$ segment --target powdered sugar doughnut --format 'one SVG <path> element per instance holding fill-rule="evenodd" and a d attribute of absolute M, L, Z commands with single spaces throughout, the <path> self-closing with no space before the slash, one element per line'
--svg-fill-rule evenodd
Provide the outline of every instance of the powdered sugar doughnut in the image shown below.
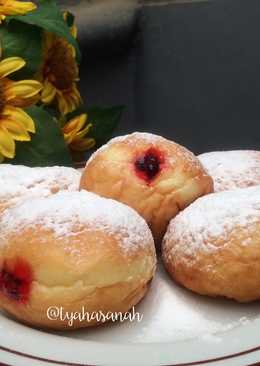
<path fill-rule="evenodd" d="M 133 133 L 133 134 L 115 138 L 95 152 L 88 162 L 81 178 L 80 188 L 89 190 L 106 197 L 113 198 L 130 206 L 143 216 L 148 223 L 158 244 L 165 233 L 169 220 L 185 207 L 197 198 L 213 190 L 213 181 L 204 170 L 198 159 L 189 151 L 185 148 L 160 136 L 146 133 Z"/>
<path fill-rule="evenodd" d="M 260 186 L 234 190 L 212 194 L 199 199 L 172 220 L 169 226 L 163 242 L 163 257 L 165 265 L 171 276 L 182 285 L 200 294 L 212 296 L 222 296 L 235 299 L 241 302 L 246 302 L 260 299 Z"/>
<path fill-rule="evenodd" d="M 7 208 L 15 205 L 23 200 L 35 197 L 41 197 L 48 196 L 62 190 L 74 191 L 79 189 L 80 172 L 73 168 L 57 166 L 53 167 L 46 167 L 32 168 L 24 166 L 1 164 L 0 167 L 0 184 L 1 188 L 0 193 L 0 213 L 4 211 Z"/>
<path fill-rule="evenodd" d="M 216 192 L 238 188 L 244 188 L 257 185 L 260 185 L 260 151 L 246 150 L 238 150 L 234 151 L 211 152 L 203 154 L 198 157 L 205 168 L 212 177 L 214 181 L 214 191 Z"/>
<path fill-rule="evenodd" d="M 0 221 L 1 228 L 0 237 L 0 306 L 20 320 L 33 325 L 58 329 L 69 329 L 68 320 L 57 317 L 56 321 L 49 318 L 48 311 L 49 307 L 63 308 L 63 314 L 82 313 L 83 308 L 90 314 L 97 312 L 124 312 L 130 309 L 142 299 L 154 274 L 156 263 L 154 244 L 152 235 L 145 221 L 132 209 L 115 201 L 102 198 L 85 191 L 80 192 L 60 192 L 49 197 L 30 200 L 4 212 Z M 73 328 L 86 327 L 99 323 L 97 318 L 83 320 L 77 319 L 73 322 Z"/>

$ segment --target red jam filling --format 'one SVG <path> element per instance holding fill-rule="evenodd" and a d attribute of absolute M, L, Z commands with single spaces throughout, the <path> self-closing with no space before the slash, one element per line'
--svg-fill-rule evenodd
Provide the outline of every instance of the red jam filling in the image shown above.
<path fill-rule="evenodd" d="M 151 147 L 153 148 L 150 148 L 142 154 L 135 159 L 135 169 L 137 176 L 149 183 L 151 181 L 159 174 L 161 170 L 165 160 L 163 155 L 158 149 Z"/>
<path fill-rule="evenodd" d="M 10 265 L 4 264 L 2 269 L 0 272 L 0 291 L 4 294 L 10 299 L 14 300 L 21 303 L 25 303 L 28 301 L 31 289 L 32 279 L 32 272 L 31 268 L 28 263 L 21 259 L 16 259 L 15 262 Z"/>

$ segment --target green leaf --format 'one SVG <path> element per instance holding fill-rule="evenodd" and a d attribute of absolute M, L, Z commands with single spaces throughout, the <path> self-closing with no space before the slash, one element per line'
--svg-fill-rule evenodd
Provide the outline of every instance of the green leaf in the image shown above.
<path fill-rule="evenodd" d="M 35 73 L 39 70 L 42 60 L 42 31 L 40 28 L 13 20 L 4 26 L 0 28 L 0 39 L 2 48 L 3 58 L 12 57 L 16 56 L 21 57 L 26 61 L 26 65 L 19 71 L 15 74 L 17 79 L 24 79 L 33 77 Z"/>
<path fill-rule="evenodd" d="M 37 166 L 52 166 L 56 165 L 65 166 L 73 166 L 70 154 L 59 127 L 51 115 L 43 109 L 35 106 L 36 107 L 31 107 L 26 110 L 33 119 L 36 127 L 36 133 L 32 136 L 32 140 L 29 142 L 16 142 L 16 154 L 15 159 L 8 161 L 12 164 L 20 164 L 34 167 Z"/>
<path fill-rule="evenodd" d="M 90 131 L 89 137 L 95 138 L 98 147 L 110 139 L 112 134 L 118 125 L 122 115 L 123 109 L 124 111 L 124 106 L 113 106 L 115 107 L 106 108 L 94 107 L 88 110 L 88 122 L 93 124 L 93 128 Z"/>
<path fill-rule="evenodd" d="M 71 44 L 75 47 L 77 54 L 78 61 L 80 58 L 80 52 L 77 40 L 71 35 L 70 30 L 67 24 L 63 18 L 61 10 L 58 7 L 55 0 L 39 0 L 39 5 L 36 10 L 24 15 L 7 17 L 7 21 L 14 19 L 18 20 L 22 22 L 40 27 L 59 36 L 64 38 Z"/>

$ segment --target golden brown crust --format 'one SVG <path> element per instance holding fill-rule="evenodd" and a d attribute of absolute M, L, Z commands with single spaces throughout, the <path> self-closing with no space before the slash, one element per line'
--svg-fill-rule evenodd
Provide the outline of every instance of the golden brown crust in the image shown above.
<path fill-rule="evenodd" d="M 141 300 L 147 290 L 147 285 L 153 276 L 155 268 L 155 257 L 153 251 L 143 249 L 133 255 L 125 255 L 119 251 L 118 243 L 112 238 L 108 238 L 101 233 L 86 232 L 82 235 L 75 237 L 75 245 L 71 245 L 71 253 L 66 253 L 61 243 L 53 242 L 53 236 L 40 229 L 35 232 L 23 232 L 20 237 L 10 238 L 10 243 L 17 243 L 8 247 L 1 251 L 1 258 L 5 261 L 18 257 L 30 264 L 34 275 L 31 296 L 28 304 L 19 304 L 0 293 L 0 300 L 1 306 L 22 321 L 38 326 L 56 329 L 69 329 L 67 321 L 47 319 L 47 311 L 49 307 L 64 307 L 64 311 L 71 313 L 81 312 L 83 305 L 88 312 L 124 312 L 129 310 Z M 82 322 L 75 320 L 73 324 L 74 328 L 91 326 L 96 324 L 95 319 L 91 322 Z M 39 237 L 42 238 L 43 244 L 39 243 Z M 101 249 L 97 243 L 102 243 Z M 39 245 L 43 246 L 39 251 Z M 76 254 L 73 254 L 74 249 Z"/>
<path fill-rule="evenodd" d="M 156 243 L 160 242 L 166 230 L 169 220 L 173 217 L 181 210 L 187 206 L 197 198 L 213 191 L 213 183 L 211 177 L 207 174 L 198 160 L 192 153 L 183 147 L 173 142 L 158 136 L 148 134 L 134 133 L 134 134 L 112 140 L 107 146 L 101 148 L 100 151 L 96 152 L 87 164 L 81 178 L 80 188 L 92 191 L 102 196 L 112 198 L 124 203 L 135 209 L 138 213 L 142 215 L 148 223 L 153 233 Z M 165 158 L 165 165 L 160 173 L 149 185 L 135 174 L 134 160 L 137 155 L 152 147 L 158 148 L 163 154 Z"/>
<path fill-rule="evenodd" d="M 148 242 L 141 243 L 137 250 L 131 248 L 127 250 L 122 244 L 120 235 L 107 232 L 101 228 L 94 228 L 92 224 L 78 224 L 76 220 L 69 234 L 57 237 L 53 231 L 41 224 L 32 225 L 25 225 L 19 230 L 9 230 L 0 240 L 0 267 L 1 271 L 5 266 L 10 267 L 10 263 L 18 258 L 30 266 L 33 279 L 29 299 L 26 303 L 20 303 L 0 291 L 0 304 L 2 308 L 14 315 L 23 322 L 37 326 L 58 329 L 68 329 L 92 326 L 98 322 L 94 319 L 90 322 L 75 319 L 72 327 L 68 325 L 68 321 L 48 319 L 47 312 L 49 307 L 63 307 L 65 312 L 73 313 L 81 312 L 83 307 L 90 313 L 95 312 L 126 312 L 139 302 L 145 294 L 148 288 L 148 284 L 153 277 L 156 265 L 155 252 L 151 234 L 142 237 Z M 17 212 L 17 207 L 13 212 Z"/>
<path fill-rule="evenodd" d="M 260 215 L 258 203 L 260 199 L 260 187 L 244 189 L 209 195 L 198 200 L 174 219 L 170 224 L 163 243 L 163 259 L 166 269 L 174 280 L 185 287 L 197 293 L 214 297 L 226 297 L 234 299 L 240 302 L 248 302 L 260 299 Z"/>
<path fill-rule="evenodd" d="M 108 315 L 112 313 L 120 319 L 120 313 L 124 314 L 129 311 L 142 300 L 149 288 L 149 284 L 145 283 L 142 287 L 133 288 L 132 293 L 129 285 L 123 284 L 118 284 L 102 289 L 97 289 L 95 293 L 83 300 L 79 300 L 76 305 L 71 303 L 66 303 L 61 313 L 62 319 L 59 318 L 51 320 L 46 315 L 49 307 L 53 308 L 55 305 L 46 303 L 38 309 L 31 306 L 24 307 L 19 309 L 10 302 L 3 304 L 3 309 L 13 315 L 20 321 L 26 324 L 41 328 L 61 330 L 65 330 L 67 331 L 82 328 L 91 327 L 104 324 L 105 322 L 112 321 L 112 319 L 104 321 L 102 315 Z M 87 314 L 83 320 L 77 319 L 78 313 L 83 315 L 84 311 L 89 313 L 89 321 Z M 72 316 L 76 316 L 75 317 L 70 325 L 68 324 Z M 120 299 L 120 303 L 116 304 L 113 302 L 117 299 Z M 91 315 L 96 313 L 98 314 L 96 319 L 95 314 L 91 320 Z M 128 295 L 124 298 L 125 292 Z M 69 316 L 66 318 L 66 312 Z M 100 319 L 99 321 L 95 320 Z"/>

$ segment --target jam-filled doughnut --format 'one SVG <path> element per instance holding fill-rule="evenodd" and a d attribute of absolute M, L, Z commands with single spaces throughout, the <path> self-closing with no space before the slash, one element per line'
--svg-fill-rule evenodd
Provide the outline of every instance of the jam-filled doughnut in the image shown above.
<path fill-rule="evenodd" d="M 6 209 L 15 205 L 19 202 L 25 199 L 29 199 L 35 197 L 41 197 L 48 196 L 62 190 L 74 191 L 79 190 L 80 172 L 73 168 L 57 166 L 53 167 L 46 167 L 32 168 L 24 166 L 4 164 L 0 164 L 0 213 Z"/>
<path fill-rule="evenodd" d="M 113 139 L 105 146 L 101 147 L 88 161 L 81 179 L 80 188 L 92 191 L 102 196 L 112 198 L 122 202 L 133 208 L 146 219 L 151 228 L 157 244 L 159 245 L 170 219 L 197 198 L 212 191 L 213 187 L 212 179 L 205 171 L 197 158 L 185 148 L 162 137 L 146 133 L 135 133 Z"/>
<path fill-rule="evenodd" d="M 233 151 L 227 151 L 211 152 L 202 154 L 198 157 L 205 168 L 214 181 L 214 191 L 216 192 L 238 188 L 244 188 L 257 185 L 260 185 L 260 151 L 246 150 L 235 150 Z"/>
<path fill-rule="evenodd" d="M 60 192 L 46 198 L 34 198 L 5 211 L 0 220 L 1 229 L 0 238 L 0 307 L 24 322 L 32 325 L 57 329 L 67 329 L 92 326 L 103 321 L 94 316 L 100 312 L 104 314 L 128 311 L 142 299 L 154 274 L 156 263 L 155 249 L 152 235 L 144 219 L 129 207 L 118 202 L 100 197 L 92 193 L 82 191 L 80 192 Z M 63 314 L 77 314 L 88 311 L 89 317 L 82 319 L 76 318 L 71 326 L 58 315 L 55 321 L 48 312 L 51 307 L 63 308 Z"/>
<path fill-rule="evenodd" d="M 216 193 L 200 198 L 177 216 L 170 223 L 162 245 L 163 258 L 166 268 L 174 280 L 189 289 L 203 295 L 227 297 L 242 302 L 247 302 L 260 299 L 260 186 L 238 189 Z"/>

